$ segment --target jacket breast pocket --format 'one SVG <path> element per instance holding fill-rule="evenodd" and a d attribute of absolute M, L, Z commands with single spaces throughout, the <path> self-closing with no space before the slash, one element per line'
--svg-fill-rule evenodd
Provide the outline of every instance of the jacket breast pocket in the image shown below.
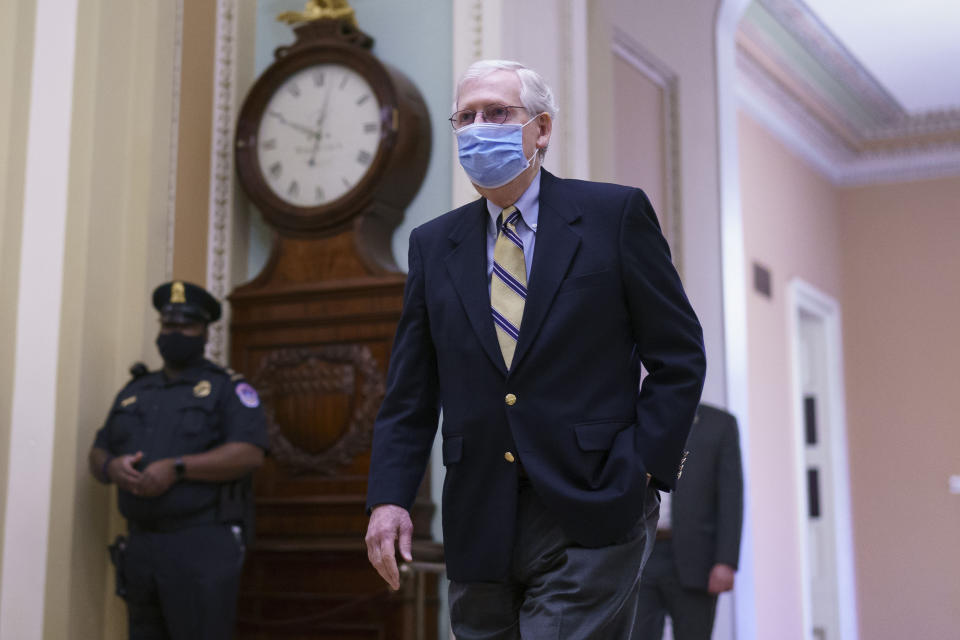
<path fill-rule="evenodd" d="M 633 422 L 628 420 L 622 421 L 608 421 L 584 423 L 574 425 L 574 431 L 578 446 L 584 451 L 607 451 L 612 447 L 617 435 L 623 430 L 632 426 Z"/>
<path fill-rule="evenodd" d="M 118 451 L 122 452 L 125 445 L 130 442 L 136 430 L 141 424 L 141 417 L 138 406 L 133 404 L 125 407 L 119 407 L 114 410 L 110 416 L 109 437 L 110 444 L 113 451 Z"/>
<path fill-rule="evenodd" d="M 442 451 L 442 457 L 444 466 L 448 466 L 459 462 L 462 458 L 463 440 L 463 436 L 449 436 L 443 440 Z"/>
<path fill-rule="evenodd" d="M 219 436 L 217 417 L 213 407 L 208 403 L 198 402 L 180 408 L 180 422 L 178 432 L 180 438 L 186 446 L 192 449 L 196 447 L 203 448 L 208 444 L 216 440 Z"/>
<path fill-rule="evenodd" d="M 559 295 L 575 291 L 613 285 L 617 282 L 614 273 L 610 270 L 605 270 L 576 276 L 569 277 L 562 282 L 558 290 Z"/>

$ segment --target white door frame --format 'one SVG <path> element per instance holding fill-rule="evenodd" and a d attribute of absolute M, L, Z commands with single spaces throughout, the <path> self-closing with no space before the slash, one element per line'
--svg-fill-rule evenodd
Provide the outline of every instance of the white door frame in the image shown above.
<path fill-rule="evenodd" d="M 794 470 L 800 551 L 801 555 L 802 611 L 805 638 L 812 638 L 812 611 L 809 572 L 810 552 L 806 533 L 807 513 L 804 416 L 802 399 L 801 352 L 799 329 L 799 318 L 801 311 L 810 314 L 823 321 L 826 335 L 827 385 L 829 397 L 826 408 L 830 429 L 830 448 L 833 453 L 832 470 L 833 483 L 831 487 L 835 506 L 834 525 L 840 635 L 840 640 L 858 640 L 854 555 L 849 475 L 840 306 L 834 299 L 800 278 L 795 278 L 789 282 L 789 333 L 791 344 L 792 392 L 794 439 Z"/>

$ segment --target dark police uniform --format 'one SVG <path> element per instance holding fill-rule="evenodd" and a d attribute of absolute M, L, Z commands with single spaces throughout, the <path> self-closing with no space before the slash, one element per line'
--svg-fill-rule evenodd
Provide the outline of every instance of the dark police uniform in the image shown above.
<path fill-rule="evenodd" d="M 125 582 L 131 639 L 215 640 L 232 638 L 240 573 L 244 558 L 245 538 L 252 523 L 251 477 L 220 484 L 179 479 L 163 495 L 143 498 L 118 488 L 119 509 L 128 522 L 129 534 L 117 579 Z M 144 452 L 136 468 L 142 471 L 153 461 L 205 452 L 230 442 L 248 443 L 266 450 L 268 446 L 265 416 L 256 392 L 240 375 L 201 358 L 172 380 L 162 371 L 146 373 L 134 379 L 119 392 L 104 425 L 97 433 L 94 446 L 117 456 Z M 170 310 L 159 304 L 155 295 L 155 304 L 164 314 Z M 159 302 L 167 299 L 168 284 Z M 188 303 L 193 291 L 187 286 Z"/>
<path fill-rule="evenodd" d="M 123 573 L 126 583 L 131 638 L 232 638 L 237 592 L 244 551 L 241 529 L 249 499 L 249 478 L 226 484 L 180 481 L 158 497 L 139 497 L 119 489 L 119 507 L 130 528 Z M 131 381 L 117 396 L 105 425 L 98 431 L 94 445 L 118 456 L 143 451 L 144 457 L 137 466 L 142 469 L 156 460 L 203 452 L 229 442 L 244 442 L 268 449 L 265 418 L 255 391 L 242 377 L 205 360 L 170 382 L 162 371 L 149 373 Z"/>

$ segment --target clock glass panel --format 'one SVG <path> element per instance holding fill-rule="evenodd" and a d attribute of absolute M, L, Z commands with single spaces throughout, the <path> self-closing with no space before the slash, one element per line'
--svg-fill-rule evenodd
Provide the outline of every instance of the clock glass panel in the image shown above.
<path fill-rule="evenodd" d="M 278 197 L 292 205 L 300 207 L 317 207 L 336 200 L 355 186 L 369 169 L 377 153 L 381 138 L 380 104 L 373 90 L 363 77 L 351 68 L 339 64 L 327 63 L 307 67 L 292 75 L 277 88 L 268 103 L 259 126 L 257 141 L 257 154 L 261 170 L 270 188 Z"/>

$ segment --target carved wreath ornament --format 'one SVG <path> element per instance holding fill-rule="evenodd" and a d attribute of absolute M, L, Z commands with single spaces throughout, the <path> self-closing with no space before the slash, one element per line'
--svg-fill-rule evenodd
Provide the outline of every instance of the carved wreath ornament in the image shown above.
<path fill-rule="evenodd" d="M 273 350 L 262 361 L 252 381 L 263 397 L 272 457 L 295 473 L 312 473 L 328 476 L 334 475 L 338 469 L 349 464 L 360 454 L 368 450 L 371 444 L 374 420 L 385 391 L 385 379 L 367 345 L 334 345 L 311 348 Z M 324 451 L 317 453 L 307 451 L 297 446 L 286 437 L 277 421 L 274 406 L 276 399 L 289 394 L 305 395 L 354 394 L 356 374 L 360 376 L 361 384 L 354 411 L 346 428 L 334 444 Z"/>

